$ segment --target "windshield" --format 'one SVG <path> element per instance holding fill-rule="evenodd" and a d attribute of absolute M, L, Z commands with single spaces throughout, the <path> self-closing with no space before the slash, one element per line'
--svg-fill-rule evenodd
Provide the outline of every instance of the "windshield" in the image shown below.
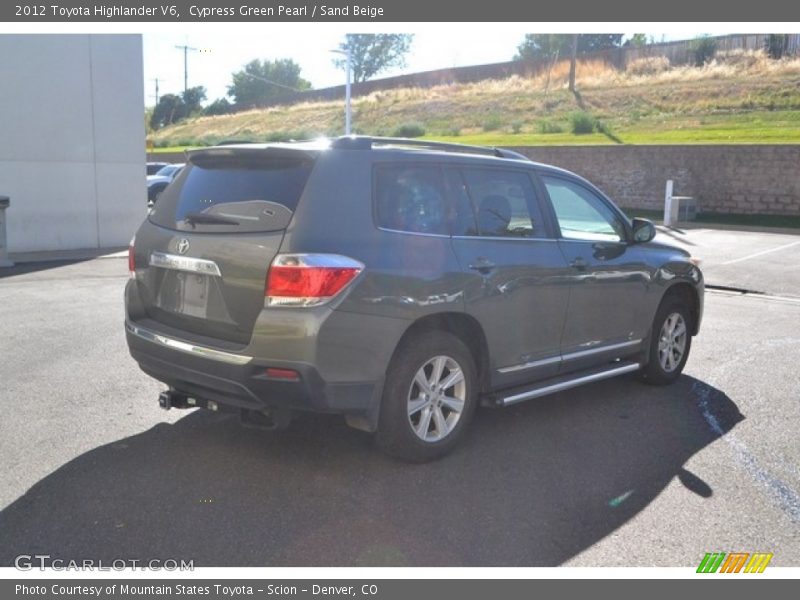
<path fill-rule="evenodd" d="M 180 165 L 166 165 L 157 171 L 156 174 L 157 176 L 170 177 L 176 171 L 180 168 Z"/>

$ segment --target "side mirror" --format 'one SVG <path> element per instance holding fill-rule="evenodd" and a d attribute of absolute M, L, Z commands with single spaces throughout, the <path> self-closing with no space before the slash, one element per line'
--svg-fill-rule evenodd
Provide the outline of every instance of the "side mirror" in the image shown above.
<path fill-rule="evenodd" d="M 653 223 L 649 220 L 637 217 L 633 219 L 632 223 L 633 231 L 633 238 L 635 243 L 645 243 L 653 240 L 656 234 L 656 229 Z"/>

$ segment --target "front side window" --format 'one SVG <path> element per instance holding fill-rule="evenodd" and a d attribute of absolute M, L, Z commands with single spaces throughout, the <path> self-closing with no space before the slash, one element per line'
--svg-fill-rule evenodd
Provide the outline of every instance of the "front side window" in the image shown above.
<path fill-rule="evenodd" d="M 563 237 L 567 239 L 590 241 L 620 242 L 626 239 L 625 227 L 620 217 L 598 196 L 583 186 L 561 178 L 544 176 L 543 180 L 549 196 Z"/>
<path fill-rule="evenodd" d="M 379 167 L 376 171 L 376 216 L 378 226 L 387 229 L 417 233 L 449 235 L 448 214 L 445 190 L 441 170 L 436 166 L 415 166 L 394 165 Z"/>

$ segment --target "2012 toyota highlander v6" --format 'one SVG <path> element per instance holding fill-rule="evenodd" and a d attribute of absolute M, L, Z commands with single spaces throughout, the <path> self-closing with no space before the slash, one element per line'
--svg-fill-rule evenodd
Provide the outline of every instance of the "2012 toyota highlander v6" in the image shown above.
<path fill-rule="evenodd" d="M 669 384 L 681 374 L 703 314 L 703 275 L 685 251 L 652 241 L 656 231 L 651 221 L 627 218 L 601 191 L 580 177 L 507 150 L 383 138 L 345 137 L 332 140 L 281 144 L 244 144 L 213 147 L 189 152 L 187 166 L 164 193 L 131 242 L 126 300 L 126 332 L 131 354 L 145 372 L 169 386 L 160 398 L 161 406 L 239 411 L 245 423 L 282 426 L 301 410 L 343 414 L 350 425 L 373 433 L 380 446 L 393 455 L 421 462 L 444 454 L 461 438 L 478 404 L 503 406 L 636 370 L 653 384 Z"/>

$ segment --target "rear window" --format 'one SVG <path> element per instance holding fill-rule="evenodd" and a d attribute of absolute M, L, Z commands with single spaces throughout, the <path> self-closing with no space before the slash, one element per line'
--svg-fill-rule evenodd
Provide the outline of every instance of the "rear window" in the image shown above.
<path fill-rule="evenodd" d="M 305 157 L 300 158 L 267 156 L 207 156 L 199 155 L 192 158 L 191 162 L 176 179 L 161 195 L 149 218 L 155 224 L 177 230 L 219 232 L 264 232 L 285 229 L 297 205 L 313 166 L 313 161 Z"/>

